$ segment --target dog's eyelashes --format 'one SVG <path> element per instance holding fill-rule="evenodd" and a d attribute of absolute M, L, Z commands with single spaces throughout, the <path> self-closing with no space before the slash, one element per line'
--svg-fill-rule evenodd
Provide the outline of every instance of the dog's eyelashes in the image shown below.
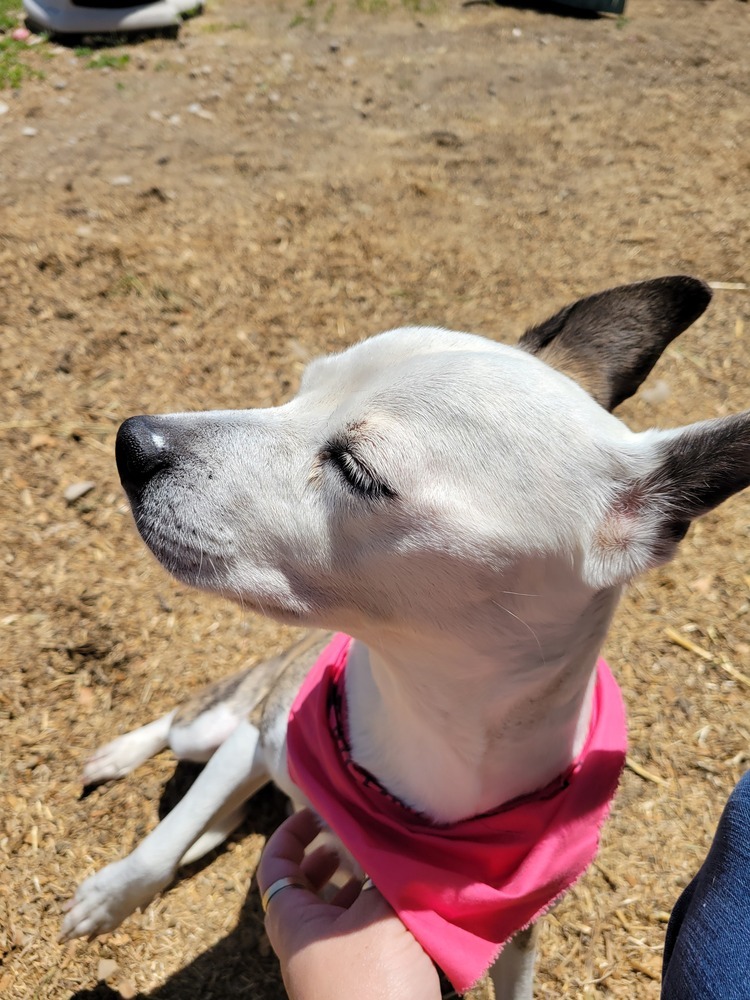
<path fill-rule="evenodd" d="M 348 486 L 357 493 L 373 499 L 381 494 L 381 488 L 369 471 L 348 452 L 341 447 L 334 446 L 328 450 L 329 458 Z"/>
<path fill-rule="evenodd" d="M 322 457 L 332 463 L 348 488 L 358 495 L 371 500 L 376 500 L 395 497 L 395 492 L 383 482 L 378 480 L 362 461 L 354 456 L 346 445 L 339 443 L 331 443 L 325 450 Z"/>

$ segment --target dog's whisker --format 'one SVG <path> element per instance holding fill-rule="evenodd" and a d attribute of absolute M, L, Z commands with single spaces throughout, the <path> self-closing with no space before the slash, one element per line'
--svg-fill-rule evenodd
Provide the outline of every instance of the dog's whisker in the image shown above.
<path fill-rule="evenodd" d="M 537 645 L 542 661 L 543 666 L 546 666 L 546 661 L 541 643 L 535 631 L 526 621 L 496 600 L 491 601 L 494 604 L 513 618 L 525 627 L 534 639 Z"/>

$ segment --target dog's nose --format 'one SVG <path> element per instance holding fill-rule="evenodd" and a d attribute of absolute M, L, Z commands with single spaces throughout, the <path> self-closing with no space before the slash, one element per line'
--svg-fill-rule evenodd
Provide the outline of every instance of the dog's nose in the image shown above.
<path fill-rule="evenodd" d="M 146 416 L 135 416 L 126 420 L 120 427 L 117 434 L 115 449 L 117 467 L 123 487 L 131 498 L 139 493 L 156 472 L 169 467 L 172 463 L 173 456 L 164 428 L 153 418 Z"/>

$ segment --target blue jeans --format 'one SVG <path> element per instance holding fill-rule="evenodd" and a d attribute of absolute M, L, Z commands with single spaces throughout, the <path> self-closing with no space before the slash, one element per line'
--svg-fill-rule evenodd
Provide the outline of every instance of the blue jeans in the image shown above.
<path fill-rule="evenodd" d="M 727 802 L 710 851 L 698 874 L 683 892 L 672 913 L 666 936 L 663 966 L 662 1000 L 750 1000 L 750 771 L 743 776 Z"/>

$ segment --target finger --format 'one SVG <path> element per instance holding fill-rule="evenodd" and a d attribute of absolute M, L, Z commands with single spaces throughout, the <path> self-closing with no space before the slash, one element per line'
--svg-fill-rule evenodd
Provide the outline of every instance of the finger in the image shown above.
<path fill-rule="evenodd" d="M 352 878 L 343 886 L 338 891 L 331 900 L 331 904 L 345 908 L 349 908 L 357 898 L 361 891 L 362 885 L 361 879 Z"/>
<path fill-rule="evenodd" d="M 329 911 L 334 914 L 342 912 L 323 903 L 312 890 L 293 886 L 284 889 L 273 895 L 268 904 L 264 919 L 265 930 L 272 948 L 281 961 L 283 967 L 288 958 L 311 938 L 314 940 L 319 933 L 316 929 L 320 923 L 321 915 L 327 916 Z"/>
<path fill-rule="evenodd" d="M 276 880 L 283 877 L 300 877 L 300 867 L 303 861 L 306 848 L 320 831 L 319 821 L 311 811 L 306 809 L 298 812 L 284 822 L 266 844 L 257 872 L 257 883 L 262 894 Z"/>
<path fill-rule="evenodd" d="M 349 907 L 350 913 L 357 919 L 368 923 L 374 920 L 392 916 L 396 917 L 393 909 L 377 888 L 372 887 L 362 892 L 360 884 L 360 891 Z"/>
<path fill-rule="evenodd" d="M 338 854 L 327 845 L 322 845 L 305 857 L 300 866 L 300 870 L 302 874 L 316 890 L 320 890 L 332 877 L 338 869 L 340 862 Z"/>

